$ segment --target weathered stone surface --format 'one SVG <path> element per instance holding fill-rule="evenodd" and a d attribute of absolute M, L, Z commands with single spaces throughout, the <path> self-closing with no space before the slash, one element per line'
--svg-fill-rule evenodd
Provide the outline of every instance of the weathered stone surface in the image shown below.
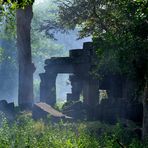
<path fill-rule="evenodd" d="M 102 100 L 101 104 L 99 104 L 97 105 L 95 113 L 96 113 L 96 120 L 100 120 L 105 122 L 108 123 L 115 124 L 120 119 L 125 119 L 130 120 L 140 125 L 142 124 L 142 115 L 143 109 L 142 104 L 138 103 L 133 103 L 133 104 L 126 101 L 127 100 L 120 99 L 117 101 L 108 100 L 106 99 L 107 100 Z"/>
<path fill-rule="evenodd" d="M 83 95 L 84 100 L 85 104 L 90 105 L 90 109 L 95 104 L 96 104 L 98 96 L 99 96 L 99 92 L 98 85 L 99 87 L 98 80 L 94 79 L 92 75 L 90 74 L 94 66 L 94 62 L 93 61 L 94 57 L 94 53 L 93 44 L 90 42 L 86 42 L 83 47 L 85 48 L 81 49 L 76 49 L 70 50 L 69 57 L 52 57 L 51 59 L 47 59 L 45 62 L 45 73 L 40 74 L 41 79 L 40 88 L 40 95 L 41 101 L 53 106 L 56 102 L 56 85 L 55 85 L 57 74 L 62 73 L 74 73 L 72 74 L 74 75 L 70 76 L 70 80 L 72 87 L 72 93 L 67 95 L 67 100 L 70 101 L 79 101 L 80 99 L 80 95 Z"/>
<path fill-rule="evenodd" d="M 76 58 L 84 56 L 84 51 L 81 49 L 74 49 L 69 51 L 71 52 L 69 53 L 71 58 Z"/>
<path fill-rule="evenodd" d="M 79 101 L 80 99 L 80 95 L 82 91 L 83 86 L 83 82 L 81 80 L 79 76 L 75 75 L 70 75 L 69 78 L 70 81 L 72 86 L 71 91 L 72 93 L 71 94 L 67 94 L 67 101 Z"/>
<path fill-rule="evenodd" d="M 71 120 L 72 118 L 56 110 L 49 105 L 45 103 L 41 102 L 39 103 L 34 104 L 33 111 L 33 118 L 35 119 L 46 118 L 48 114 L 49 115 L 51 116 L 51 120 L 53 121 L 57 121 L 61 119 Z"/>
<path fill-rule="evenodd" d="M 96 62 L 96 55 L 93 44 L 91 42 L 87 42 L 83 44 L 83 49 L 76 49 L 70 50 L 69 57 L 53 57 L 45 61 L 45 73 L 40 74 L 41 81 L 40 86 L 40 94 L 41 102 L 44 102 L 52 106 L 56 103 L 56 78 L 59 73 L 67 73 L 72 74 L 70 77 L 71 87 L 72 85 L 71 93 L 67 94 L 67 102 L 77 102 L 68 109 L 63 111 L 67 111 L 70 116 L 80 118 L 78 115 L 81 115 L 83 109 L 78 109 L 80 104 L 77 103 L 80 99 L 81 94 L 83 98 L 83 105 L 80 107 L 85 106 L 85 110 L 87 115 L 87 119 L 94 120 L 99 120 L 108 122 L 113 123 L 117 122 L 118 118 L 126 118 L 133 121 L 141 123 L 142 118 L 142 106 L 138 103 L 135 105 L 128 102 L 132 98 L 131 94 L 133 94 L 135 87 L 135 83 L 129 81 L 126 77 L 119 74 L 108 73 L 100 70 L 102 75 L 103 75 L 103 79 L 99 80 L 93 74 L 97 65 Z M 108 100 L 103 100 L 99 105 L 99 89 L 107 91 Z"/>
<path fill-rule="evenodd" d="M 86 114 L 85 113 L 85 108 L 84 104 L 80 101 L 76 101 L 78 102 L 68 102 L 63 105 L 62 112 L 68 115 L 69 116 L 70 116 L 75 120 L 84 119 Z"/>
<path fill-rule="evenodd" d="M 2 110 L 6 108 L 7 108 L 8 103 L 7 102 L 6 100 L 1 100 L 0 103 L 0 110 Z"/>
<path fill-rule="evenodd" d="M 5 100 L 1 100 L 0 103 L 0 111 L 3 115 L 4 113 L 4 115 L 8 120 L 9 121 L 13 121 L 15 117 L 15 110 L 14 103 L 7 103 L 7 101 Z"/>

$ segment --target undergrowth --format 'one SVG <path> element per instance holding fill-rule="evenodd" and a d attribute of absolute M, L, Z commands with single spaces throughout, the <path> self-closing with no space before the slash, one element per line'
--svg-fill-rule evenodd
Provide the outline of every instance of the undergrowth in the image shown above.
<path fill-rule="evenodd" d="M 123 147 L 128 148 L 148 148 L 147 143 L 143 144 L 138 140 L 137 136 L 133 134 L 133 132 L 122 127 L 120 123 L 115 126 L 111 126 L 104 124 L 99 123 L 101 122 L 88 122 L 66 123 L 62 122 L 56 123 L 51 123 L 50 121 L 46 122 L 46 123 L 41 120 L 39 121 L 35 121 L 29 116 L 19 116 L 14 123 L 8 123 L 6 118 L 4 117 L 2 118 L 0 130 L 0 148 L 119 148 Z"/>

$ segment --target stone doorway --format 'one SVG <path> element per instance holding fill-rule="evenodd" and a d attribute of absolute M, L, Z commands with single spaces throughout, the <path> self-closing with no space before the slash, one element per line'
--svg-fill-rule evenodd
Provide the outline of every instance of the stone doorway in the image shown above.
<path fill-rule="evenodd" d="M 62 104 L 66 102 L 67 102 L 67 94 L 72 92 L 71 90 L 72 86 L 70 81 L 69 80 L 69 76 L 72 74 L 58 74 L 56 80 L 56 95 L 57 93 L 56 98 L 56 103 L 58 104 Z"/>

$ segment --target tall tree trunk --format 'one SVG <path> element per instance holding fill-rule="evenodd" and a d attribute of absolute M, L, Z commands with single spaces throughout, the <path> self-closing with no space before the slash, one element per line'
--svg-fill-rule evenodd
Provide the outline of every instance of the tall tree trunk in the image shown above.
<path fill-rule="evenodd" d="M 18 98 L 18 102 L 19 106 L 25 108 L 25 109 L 28 108 L 32 107 L 33 101 L 33 79 L 34 65 L 32 64 L 31 47 L 31 39 L 30 35 L 31 27 L 31 22 L 33 15 L 32 9 L 32 5 L 28 5 L 25 9 L 18 9 L 16 13 L 17 23 L 17 39 L 18 53 L 19 71 L 19 81 Z"/>
<path fill-rule="evenodd" d="M 147 79 L 144 91 L 143 107 L 143 140 L 146 138 L 148 138 L 148 81 Z"/>

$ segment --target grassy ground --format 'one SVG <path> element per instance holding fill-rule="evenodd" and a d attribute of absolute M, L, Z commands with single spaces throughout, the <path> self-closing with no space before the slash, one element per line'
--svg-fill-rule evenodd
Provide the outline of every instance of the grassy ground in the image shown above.
<path fill-rule="evenodd" d="M 8 124 L 6 119 L 4 116 L 2 119 L 0 130 L 0 148 L 119 148 L 123 147 L 132 148 L 146 148 L 148 147 L 147 143 L 143 144 L 139 141 L 136 135 L 131 129 L 126 129 L 121 126 L 121 124 L 116 124 L 118 125 L 114 126 L 103 124 L 99 122 L 87 122 L 67 123 L 63 123 L 62 121 L 56 124 L 51 123 L 49 119 L 46 123 L 40 120 L 41 121 L 36 121 L 32 120 L 30 116 L 26 115 L 22 115 L 24 116 L 20 116 L 16 119 L 15 123 L 12 123 Z"/>

